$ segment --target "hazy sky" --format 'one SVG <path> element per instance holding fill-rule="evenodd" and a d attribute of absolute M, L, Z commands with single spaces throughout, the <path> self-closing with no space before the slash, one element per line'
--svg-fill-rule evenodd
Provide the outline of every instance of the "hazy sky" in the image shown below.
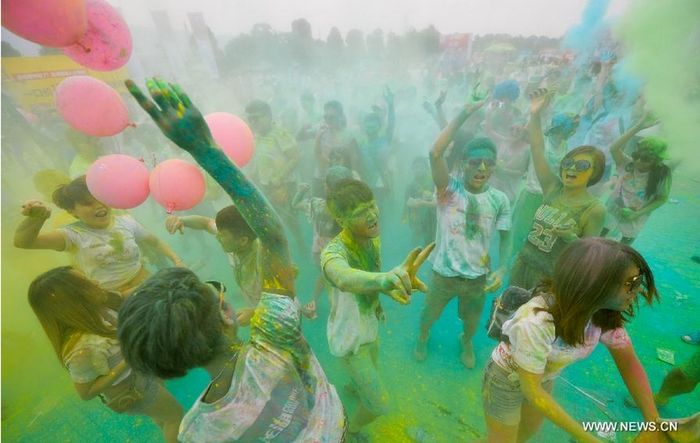
<path fill-rule="evenodd" d="M 529 34 L 544 35 L 558 37 L 579 20 L 587 0 L 427 0 L 421 1 L 401 0 L 133 0 L 111 0 L 112 4 L 121 8 L 128 22 L 136 24 L 151 24 L 147 9 L 166 9 L 170 11 L 171 23 L 174 27 L 183 27 L 186 12 L 201 11 L 212 29 L 217 33 L 236 34 L 249 31 L 254 23 L 267 22 L 278 30 L 289 30 L 291 21 L 304 16 L 311 23 L 314 36 L 325 39 L 331 27 L 337 25 L 343 34 L 355 27 L 368 32 L 378 28 L 399 33 L 412 26 L 420 29 L 433 23 L 443 33 L 457 32 Z M 611 0 L 609 15 L 620 15 L 632 0 Z"/>
<path fill-rule="evenodd" d="M 311 23 L 314 37 L 325 40 L 331 27 L 336 25 L 344 36 L 353 27 L 368 33 L 379 27 L 386 32 L 402 33 L 411 26 L 420 29 L 432 24 L 442 33 L 469 32 L 478 34 L 493 33 L 503 33 L 559 37 L 579 21 L 587 0 L 372 0 L 108 0 L 110 4 L 120 9 L 129 25 L 154 27 L 149 10 L 164 9 L 169 10 L 170 24 L 177 29 L 183 29 L 187 21 L 185 13 L 199 11 L 216 34 L 234 35 L 249 31 L 255 23 L 267 22 L 277 31 L 289 31 L 292 20 L 303 17 Z M 2 37 L 26 54 L 36 53 L 38 47 L 20 39 L 3 29 Z M 633 0 L 609 0 L 608 17 L 620 16 Z"/>

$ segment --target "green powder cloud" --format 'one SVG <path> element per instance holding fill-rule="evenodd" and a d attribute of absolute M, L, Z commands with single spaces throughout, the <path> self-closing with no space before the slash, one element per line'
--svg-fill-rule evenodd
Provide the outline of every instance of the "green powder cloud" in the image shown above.
<path fill-rule="evenodd" d="M 636 0 L 618 23 L 615 30 L 625 47 L 625 67 L 645 81 L 644 93 L 649 109 L 660 118 L 663 129 L 663 138 L 669 142 L 668 154 L 672 159 L 683 160 L 681 168 L 696 171 L 700 169 L 700 0 Z"/>

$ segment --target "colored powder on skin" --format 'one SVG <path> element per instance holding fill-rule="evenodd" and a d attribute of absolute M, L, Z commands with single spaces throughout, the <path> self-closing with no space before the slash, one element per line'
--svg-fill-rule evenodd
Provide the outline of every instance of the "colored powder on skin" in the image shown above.
<path fill-rule="evenodd" d="M 668 141 L 671 160 L 682 160 L 679 168 L 696 172 L 700 167 L 700 158 L 697 154 L 697 129 L 700 125 L 700 21 L 700 3 L 695 0 L 681 0 L 673 2 L 660 2 L 652 0 L 639 0 L 631 5 L 629 10 L 616 27 L 615 32 L 625 45 L 625 61 L 630 71 L 645 82 L 643 90 L 647 106 L 660 120 L 663 138 Z"/>

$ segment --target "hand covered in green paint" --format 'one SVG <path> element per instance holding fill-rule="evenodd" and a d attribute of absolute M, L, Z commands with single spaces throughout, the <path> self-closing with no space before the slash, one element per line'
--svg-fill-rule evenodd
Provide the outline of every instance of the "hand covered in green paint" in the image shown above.
<path fill-rule="evenodd" d="M 410 303 L 410 295 L 414 289 L 423 292 L 427 292 L 427 287 L 417 276 L 417 271 L 430 254 L 435 247 L 435 243 L 432 243 L 424 248 L 417 248 L 411 251 L 403 263 L 390 271 L 382 274 L 381 281 L 382 291 L 399 303 L 406 304 Z"/>
<path fill-rule="evenodd" d="M 209 128 L 201 113 L 192 103 L 187 95 L 179 86 L 165 82 L 157 78 L 146 79 L 146 85 L 152 100 L 142 93 L 141 89 L 130 79 L 125 82 L 127 89 L 140 105 L 151 117 L 166 137 L 183 149 L 193 154 L 197 152 L 209 149 L 215 145 Z"/>

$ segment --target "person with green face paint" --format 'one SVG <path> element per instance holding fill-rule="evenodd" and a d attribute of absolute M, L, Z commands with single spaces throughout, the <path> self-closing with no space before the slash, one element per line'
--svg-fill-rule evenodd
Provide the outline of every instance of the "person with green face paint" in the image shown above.
<path fill-rule="evenodd" d="M 413 290 L 427 291 L 426 286 L 416 276 L 417 271 L 433 249 L 434 244 L 413 250 L 402 264 L 387 272 L 381 272 L 379 226 L 379 213 L 371 189 L 363 182 L 347 178 L 337 183 L 327 196 L 327 207 L 343 231 L 331 240 L 321 253 L 321 269 L 332 287 L 330 295 L 330 311 L 327 327 L 327 336 L 331 354 L 339 358 L 351 381 L 350 386 L 359 398 L 359 405 L 349 421 L 349 430 L 352 441 L 358 440 L 361 428 L 389 412 L 389 397 L 377 371 L 379 347 L 378 342 L 379 321 L 383 316 L 379 293 L 383 293 L 401 304 L 408 304 Z"/>
<path fill-rule="evenodd" d="M 426 298 L 426 303 L 421 315 L 419 336 L 414 354 L 416 360 L 423 361 L 427 356 L 427 347 L 430 329 L 451 299 L 457 296 L 459 301 L 458 313 L 463 325 L 461 362 L 468 368 L 475 367 L 475 357 L 471 340 L 476 330 L 485 299 L 485 294 L 498 288 L 505 272 L 505 265 L 510 253 L 510 236 L 511 216 L 509 200 L 506 195 L 488 184 L 496 163 L 496 147 L 489 138 L 476 138 L 467 143 L 460 154 L 462 182 L 451 176 L 444 154 L 458 130 L 470 116 L 481 108 L 485 102 L 481 101 L 466 106 L 460 113 L 439 135 L 431 150 L 430 161 L 433 180 L 437 190 L 437 220 L 436 251 L 433 261 L 433 272 L 431 289 Z M 496 229 L 500 234 L 500 267 L 495 272 L 491 271 L 489 252 L 492 237 Z"/>
<path fill-rule="evenodd" d="M 601 235 L 606 236 L 611 231 L 617 228 L 622 235 L 621 242 L 630 245 L 641 231 L 652 212 L 662 206 L 668 199 L 672 182 L 671 169 L 662 162 L 666 157 L 667 143 L 656 137 L 645 137 L 637 143 L 635 150 L 630 157 L 623 152 L 623 148 L 632 137 L 639 131 L 657 123 L 648 117 L 642 119 L 611 145 L 610 151 L 616 166 L 619 178 L 614 190 L 607 202 L 608 217 Z"/>

